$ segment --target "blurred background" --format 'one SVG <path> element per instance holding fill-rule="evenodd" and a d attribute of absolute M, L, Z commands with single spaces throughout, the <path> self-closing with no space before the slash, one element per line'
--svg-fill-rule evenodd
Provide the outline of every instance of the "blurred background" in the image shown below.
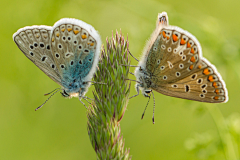
<path fill-rule="evenodd" d="M 17 47 L 12 39 L 12 35 L 21 27 L 35 25 L 47 25 L 51 26 L 58 20 L 64 17 L 70 17 L 80 19 L 94 26 L 99 31 L 104 45 L 106 37 L 110 37 L 115 30 L 121 30 L 124 36 L 128 35 L 130 50 L 135 57 L 139 58 L 146 43 L 156 25 L 157 14 L 163 11 L 168 13 L 170 24 L 178 26 L 195 35 L 201 44 L 204 56 L 215 65 L 226 83 L 229 93 L 229 102 L 222 104 L 209 104 L 169 97 L 155 92 L 156 103 L 155 118 L 155 125 L 151 122 L 153 101 L 149 105 L 143 120 L 141 120 L 141 116 L 148 99 L 141 95 L 129 101 L 128 108 L 121 122 L 122 134 L 125 139 L 125 147 L 129 148 L 133 159 L 141 160 L 152 159 L 177 160 L 208 159 L 221 160 L 238 158 L 240 133 L 239 98 L 240 84 L 240 22 L 239 18 L 240 12 L 240 1 L 236 0 L 188 0 L 184 1 L 168 0 L 159 1 L 155 0 L 123 0 L 119 1 L 113 0 L 94 0 L 71 0 L 67 1 L 59 0 L 24 0 L 20 1 L 16 0 L 6 1 L 1 0 L 0 16 L 2 20 L 0 27 L 0 44 L 0 69 L 0 83 L 1 87 L 0 98 L 0 159 L 9 160 L 15 159 L 22 160 L 43 160 L 89 159 L 94 160 L 96 156 L 89 139 L 86 126 L 87 122 L 86 109 L 76 98 L 70 99 L 64 99 L 60 93 L 51 98 L 45 106 L 36 112 L 34 110 L 48 98 L 42 95 L 51 91 L 59 86 L 49 78 L 30 61 L 24 55 Z M 88 97 L 92 97 L 93 86 L 91 86 L 87 94 Z M 130 95 L 136 94 L 133 82 Z M 137 65 L 136 61 L 131 57 L 132 65 Z M 130 79 L 136 79 L 131 74 Z"/>

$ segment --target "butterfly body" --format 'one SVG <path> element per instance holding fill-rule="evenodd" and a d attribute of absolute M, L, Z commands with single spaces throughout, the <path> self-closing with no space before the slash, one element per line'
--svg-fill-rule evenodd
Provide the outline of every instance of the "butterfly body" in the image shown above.
<path fill-rule="evenodd" d="M 140 89 L 145 97 L 149 97 L 152 90 L 154 90 L 165 95 L 186 99 L 204 102 L 215 103 L 228 102 L 228 97 L 227 90 L 221 76 L 213 65 L 209 61 L 202 57 L 202 52 L 200 44 L 194 36 L 188 32 L 178 27 L 168 25 L 168 20 L 167 13 L 164 12 L 158 15 L 157 27 L 153 33 L 143 53 L 143 56 L 138 66 L 134 72 L 138 82 L 136 85 L 137 92 Z"/>
<path fill-rule="evenodd" d="M 99 35 L 95 29 L 90 25 L 80 20 L 67 18 L 63 18 L 55 23 L 53 27 L 47 26 L 37 26 L 25 27 L 17 31 L 13 36 L 14 41 L 22 52 L 40 69 L 53 80 L 57 83 L 62 87 L 62 95 L 65 97 L 79 97 L 79 99 L 83 98 L 90 84 L 89 80 L 90 81 L 96 69 L 99 57 L 100 52 L 101 40 Z"/>

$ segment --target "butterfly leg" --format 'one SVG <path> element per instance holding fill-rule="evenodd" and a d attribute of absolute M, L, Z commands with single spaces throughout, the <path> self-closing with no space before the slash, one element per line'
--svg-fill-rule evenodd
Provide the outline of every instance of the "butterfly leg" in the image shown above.
<path fill-rule="evenodd" d="M 85 105 L 86 104 L 82 102 L 81 99 L 83 97 L 79 97 L 79 101 L 85 106 L 86 109 L 88 109 L 86 105 Z"/>
<path fill-rule="evenodd" d="M 130 99 L 139 95 L 139 84 L 137 84 L 136 87 L 137 94 L 132 96 L 133 97 L 128 98 Z"/>

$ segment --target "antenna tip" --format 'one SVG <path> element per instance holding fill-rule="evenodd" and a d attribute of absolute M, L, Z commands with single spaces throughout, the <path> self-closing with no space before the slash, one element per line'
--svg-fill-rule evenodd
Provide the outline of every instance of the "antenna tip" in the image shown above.
<path fill-rule="evenodd" d="M 154 117 L 152 119 L 153 124 L 155 124 Z"/>
<path fill-rule="evenodd" d="M 143 113 L 141 119 L 143 119 L 144 115 Z"/>

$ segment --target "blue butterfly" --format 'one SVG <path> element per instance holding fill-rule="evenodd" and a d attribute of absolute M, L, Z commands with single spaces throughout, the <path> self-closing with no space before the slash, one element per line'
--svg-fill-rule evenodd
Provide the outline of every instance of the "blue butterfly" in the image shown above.
<path fill-rule="evenodd" d="M 100 51 L 101 44 L 101 40 L 100 36 L 94 28 L 90 25 L 80 20 L 67 18 L 63 18 L 55 23 L 53 27 L 47 26 L 37 26 L 25 27 L 20 29 L 13 35 L 13 39 L 19 48 L 25 55 L 28 58 L 40 69 L 48 76 L 54 81 L 59 84 L 62 88 L 57 88 L 53 94 L 40 106 L 36 110 L 42 107 L 48 100 L 52 96 L 59 91 L 63 91 L 60 93 L 65 97 L 71 98 L 72 97 L 79 97 L 80 102 L 84 104 L 81 100 L 81 98 L 86 99 L 85 95 L 90 85 L 91 80 L 94 73 L 97 67 Z M 49 94 L 53 92 L 47 93 Z"/>

